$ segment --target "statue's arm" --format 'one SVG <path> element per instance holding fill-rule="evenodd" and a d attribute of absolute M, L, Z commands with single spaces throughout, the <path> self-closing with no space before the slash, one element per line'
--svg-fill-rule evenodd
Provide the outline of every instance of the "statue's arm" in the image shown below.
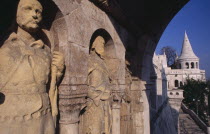
<path fill-rule="evenodd" d="M 88 97 L 92 99 L 96 105 L 99 105 L 100 100 L 105 90 L 105 88 L 103 84 L 102 86 L 103 80 L 101 79 L 102 75 L 101 77 L 102 73 L 98 70 L 97 69 L 93 70 L 90 74 L 89 72 L 88 81 L 89 88 L 88 91 Z"/>
<path fill-rule="evenodd" d="M 52 65 L 52 72 L 55 72 L 56 73 L 57 81 L 61 81 L 60 80 L 63 74 L 65 66 L 64 56 L 61 52 L 55 51 L 53 52 Z"/>
<path fill-rule="evenodd" d="M 98 82 L 100 78 L 101 74 L 99 70 L 95 69 L 94 69 L 89 73 L 88 78 L 88 82 L 89 86 L 94 88 L 98 86 Z"/>

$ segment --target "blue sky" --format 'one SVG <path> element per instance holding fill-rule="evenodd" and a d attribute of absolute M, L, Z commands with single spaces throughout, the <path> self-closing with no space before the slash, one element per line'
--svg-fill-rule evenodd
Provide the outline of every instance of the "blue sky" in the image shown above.
<path fill-rule="evenodd" d="M 180 55 L 185 29 L 187 33 L 193 49 L 195 54 L 200 58 L 200 68 L 206 70 L 206 77 L 210 79 L 210 0 L 190 0 L 177 14 L 172 20 L 169 24 L 167 28 L 165 30 L 159 42 L 156 51 L 157 55 L 158 54 L 161 48 L 165 46 L 171 46 L 176 49 L 179 55 Z"/>

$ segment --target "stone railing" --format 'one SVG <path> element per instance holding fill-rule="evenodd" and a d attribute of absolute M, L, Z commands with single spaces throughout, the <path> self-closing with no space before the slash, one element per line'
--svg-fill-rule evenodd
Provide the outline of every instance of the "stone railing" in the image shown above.
<path fill-rule="evenodd" d="M 171 89 L 173 90 L 168 90 L 167 95 L 168 93 L 168 98 L 171 99 L 181 99 L 182 101 L 183 97 L 183 90 L 181 89 Z M 180 105 L 179 104 L 179 106 L 180 106 Z"/>
<path fill-rule="evenodd" d="M 182 103 L 181 106 L 182 110 L 186 113 L 190 115 L 191 117 L 196 123 L 205 133 L 210 134 L 210 127 L 205 124 L 197 115 L 196 113 L 195 115 L 195 112 L 187 108 L 187 106 Z"/>

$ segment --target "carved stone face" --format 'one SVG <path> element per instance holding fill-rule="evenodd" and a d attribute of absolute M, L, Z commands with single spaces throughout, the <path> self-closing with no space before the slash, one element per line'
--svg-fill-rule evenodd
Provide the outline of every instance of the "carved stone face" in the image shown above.
<path fill-rule="evenodd" d="M 98 36 L 93 43 L 92 49 L 93 48 L 94 48 L 96 53 L 102 56 L 104 56 L 104 51 L 105 53 L 104 47 L 105 41 L 103 37 L 99 36 Z"/>
<path fill-rule="evenodd" d="M 17 18 L 17 22 L 19 26 L 20 27 L 26 31 L 31 32 L 35 32 L 39 29 L 39 25 L 42 19 L 42 11 L 43 9 L 41 4 L 36 0 L 20 0 L 19 5 L 18 3 Z"/>

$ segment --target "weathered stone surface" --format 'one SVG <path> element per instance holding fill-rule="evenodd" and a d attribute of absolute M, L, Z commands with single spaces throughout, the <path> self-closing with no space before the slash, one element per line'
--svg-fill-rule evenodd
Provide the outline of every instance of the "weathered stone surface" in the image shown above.
<path fill-rule="evenodd" d="M 113 95 L 118 96 L 113 99 L 121 102 L 126 89 L 125 68 L 125 53 L 131 53 L 132 57 L 128 58 L 131 63 L 129 70 L 132 72 L 132 77 L 136 77 L 140 80 L 134 80 L 132 87 L 133 102 L 127 103 L 123 103 L 130 107 L 131 103 L 137 107 L 132 110 L 137 112 L 130 117 L 134 117 L 135 126 L 132 127 L 135 133 L 149 133 L 150 126 L 149 122 L 150 118 L 149 112 L 151 108 L 148 103 L 151 102 L 151 96 L 153 92 L 150 95 L 150 89 L 143 87 L 146 83 L 140 84 L 136 81 L 146 80 L 149 83 L 151 67 L 153 53 L 161 34 L 168 23 L 179 9 L 185 4 L 187 0 L 177 1 L 175 0 L 162 2 L 163 7 L 160 11 L 157 1 L 153 0 L 150 2 L 154 2 L 151 8 L 151 3 L 144 0 L 130 2 L 125 0 L 115 1 L 110 1 L 98 0 L 99 3 L 99 8 L 96 1 L 93 5 L 92 1 L 84 0 L 53 0 L 54 4 L 55 4 L 57 13 L 49 24 L 53 24 L 48 26 L 50 34 L 51 48 L 59 49 L 65 56 L 66 68 L 65 75 L 59 88 L 60 127 L 60 133 L 65 134 L 72 132 L 75 134 L 82 133 L 82 122 L 83 122 L 81 109 L 83 108 L 86 101 L 88 85 L 87 86 L 88 70 L 87 68 L 90 43 L 91 39 L 98 30 L 106 31 L 111 37 L 111 47 L 107 47 L 108 55 L 112 58 L 106 63 L 111 74 L 110 75 L 114 82 L 113 82 L 111 87 Z M 119 125 L 115 119 L 116 125 L 115 130 L 118 130 Z M 102 3 L 102 9 L 109 12 L 108 14 L 100 9 Z M 145 14 L 152 16 L 150 17 L 145 17 Z M 45 6 L 53 6 L 47 4 Z M 146 10 L 148 9 L 155 9 L 153 10 Z M 120 110 L 116 108 L 115 110 Z M 113 115 L 114 117 L 119 118 Z"/>

